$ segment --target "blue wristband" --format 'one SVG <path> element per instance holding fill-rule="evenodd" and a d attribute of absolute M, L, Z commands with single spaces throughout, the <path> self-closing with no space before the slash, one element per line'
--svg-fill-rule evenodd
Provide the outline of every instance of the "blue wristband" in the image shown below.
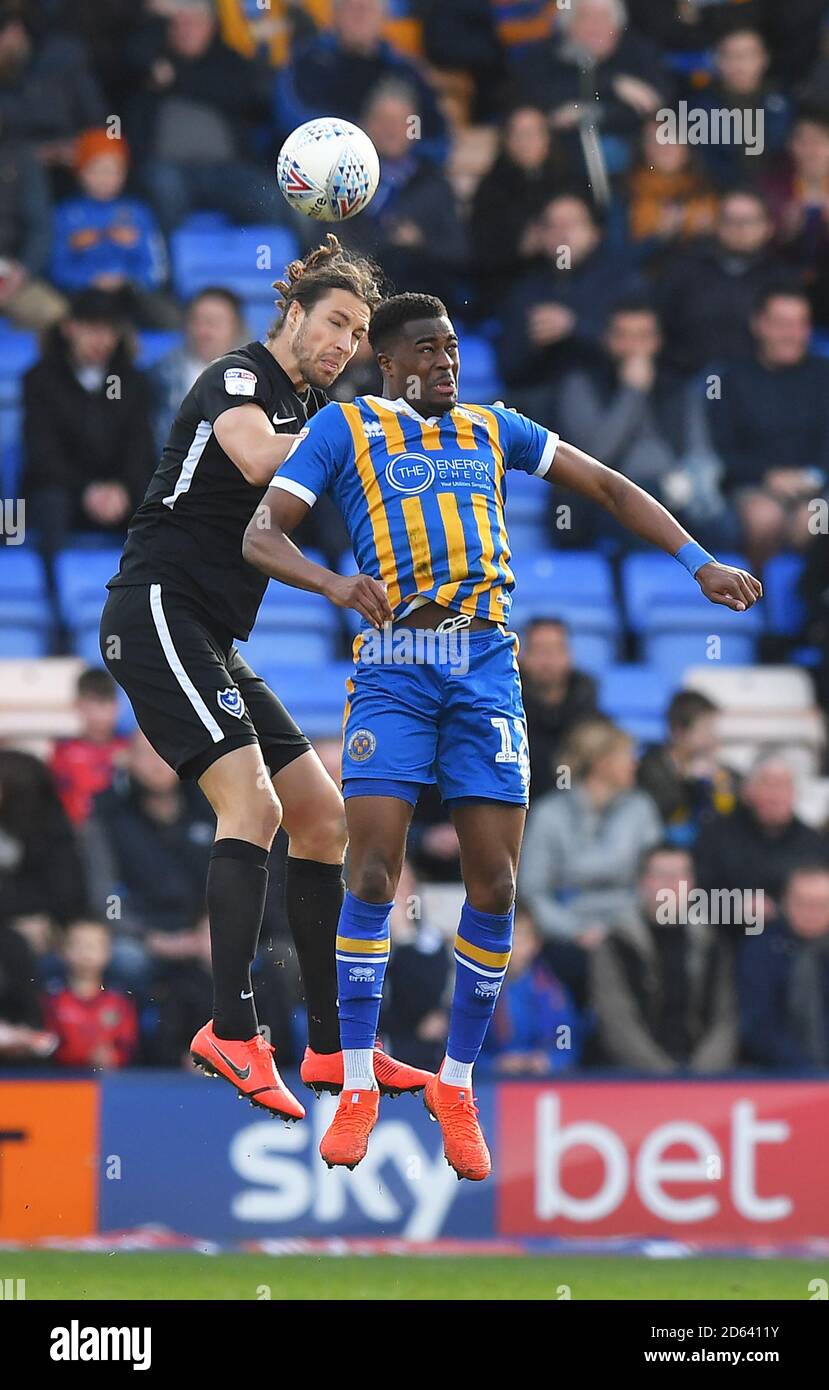
<path fill-rule="evenodd" d="M 688 571 L 694 577 L 697 572 L 704 564 L 716 562 L 714 557 L 695 541 L 689 541 L 680 548 L 675 557 Z"/>

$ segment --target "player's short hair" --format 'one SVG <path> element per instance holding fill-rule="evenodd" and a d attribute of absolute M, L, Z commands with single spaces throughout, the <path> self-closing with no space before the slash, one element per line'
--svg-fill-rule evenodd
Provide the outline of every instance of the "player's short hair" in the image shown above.
<path fill-rule="evenodd" d="M 569 637 L 570 633 L 570 627 L 566 620 L 553 614 L 530 618 L 524 626 L 522 636 L 525 645 L 539 631 L 545 628 L 552 627 Z"/>
<path fill-rule="evenodd" d="M 386 350 L 395 344 L 402 330 L 408 323 L 427 318 L 448 317 L 448 312 L 443 302 L 435 296 L 412 293 L 405 293 L 385 298 L 373 312 L 368 335 L 371 346 L 375 352 Z"/>
<path fill-rule="evenodd" d="M 341 289 L 350 292 L 372 311 L 381 299 L 380 285 L 383 274 L 377 265 L 369 259 L 355 254 L 344 248 L 334 234 L 329 233 L 324 244 L 317 246 L 303 258 L 294 260 L 286 267 L 286 279 L 275 281 L 273 286 L 280 294 L 277 304 L 279 317 L 267 336 L 272 339 L 280 332 L 291 304 L 298 302 L 306 311 L 332 290 Z"/>
<path fill-rule="evenodd" d="M 670 854 L 683 856 L 693 864 L 693 857 L 689 847 L 666 840 L 661 840 L 655 844 L 647 847 L 639 857 L 637 865 L 637 878 L 641 878 L 646 873 L 652 860 L 658 856 Z"/>
<path fill-rule="evenodd" d="M 761 191 L 757 188 L 747 184 L 737 184 L 724 190 L 720 195 L 719 206 L 720 214 L 725 204 L 736 198 L 746 198 L 751 200 L 762 209 L 766 217 L 770 219 L 772 215 L 768 201 Z"/>
<path fill-rule="evenodd" d="M 824 103 L 819 103 L 813 100 L 806 100 L 800 106 L 796 114 L 794 122 L 795 127 L 804 124 L 816 125 L 822 128 L 825 133 L 829 132 L 829 107 Z"/>
<path fill-rule="evenodd" d="M 117 695 L 117 685 L 109 672 L 102 668 L 89 667 L 80 672 L 76 686 L 76 697 L 87 697 L 102 700 L 115 700 Z"/>
<path fill-rule="evenodd" d="M 558 759 L 559 764 L 570 768 L 572 780 L 578 780 L 588 775 L 595 763 L 604 756 L 632 743 L 632 738 L 625 730 L 603 715 L 579 722 L 571 731 L 564 741 Z"/>
<path fill-rule="evenodd" d="M 755 316 L 765 311 L 771 301 L 778 298 L 796 299 L 805 304 L 811 315 L 812 309 L 812 303 L 808 292 L 797 281 L 783 279 L 765 287 L 755 298 L 752 311 Z"/>
<path fill-rule="evenodd" d="M 672 733 L 685 732 L 695 724 L 700 718 L 717 712 L 719 707 L 704 693 L 691 690 L 683 690 L 675 694 L 670 703 L 667 714 L 668 727 Z"/>
<path fill-rule="evenodd" d="M 789 891 L 795 879 L 802 877 L 825 876 L 829 875 L 829 863 L 818 860 L 807 860 L 799 863 L 789 870 L 785 877 L 783 887 L 785 892 Z"/>
<path fill-rule="evenodd" d="M 186 306 L 188 311 L 203 300 L 209 298 L 218 299 L 225 303 L 240 323 L 243 319 L 243 310 L 241 298 L 233 291 L 223 286 L 215 285 L 208 285 L 201 289 L 190 298 Z"/>
<path fill-rule="evenodd" d="M 761 30 L 755 25 L 740 20 L 725 21 L 725 26 L 715 39 L 714 44 L 715 51 L 720 49 L 726 42 L 736 36 L 743 36 L 748 35 L 758 40 L 767 52 L 769 47 L 768 42 Z"/>
<path fill-rule="evenodd" d="M 658 310 L 653 300 L 645 293 L 640 294 L 631 294 L 618 299 L 614 302 L 607 315 L 607 323 L 619 316 L 627 314 L 647 314 L 660 323 Z"/>

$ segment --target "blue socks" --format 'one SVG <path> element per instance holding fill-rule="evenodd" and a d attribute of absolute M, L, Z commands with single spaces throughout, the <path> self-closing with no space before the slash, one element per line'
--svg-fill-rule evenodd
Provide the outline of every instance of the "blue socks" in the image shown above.
<path fill-rule="evenodd" d="M 510 957 L 514 914 L 514 906 L 507 914 L 495 915 L 477 911 L 465 900 L 455 941 L 456 976 L 447 1044 L 447 1058 L 452 1062 L 470 1065 L 477 1059 L 493 1014 Z M 463 1084 L 460 1075 L 456 1079 L 449 1068 L 449 1073 L 442 1071 L 442 1079 L 452 1084 Z"/>
<path fill-rule="evenodd" d="M 390 950 L 390 935 L 389 920 L 393 903 L 375 904 L 364 901 L 347 891 L 340 914 L 336 943 L 336 959 L 341 1046 L 344 1052 L 374 1049 L 378 1028 L 384 978 Z"/>

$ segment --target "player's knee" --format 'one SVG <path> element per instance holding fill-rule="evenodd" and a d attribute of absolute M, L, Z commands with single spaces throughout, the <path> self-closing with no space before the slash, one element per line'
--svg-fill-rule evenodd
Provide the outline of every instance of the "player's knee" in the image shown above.
<path fill-rule="evenodd" d="M 335 863 L 343 861 L 347 842 L 347 833 L 344 809 L 341 802 L 327 808 L 314 818 L 312 823 L 290 830 L 289 854 L 322 863 Z"/>
<path fill-rule="evenodd" d="M 349 884 L 350 892 L 363 901 L 373 903 L 386 903 L 392 900 L 396 891 L 399 874 L 388 862 L 381 858 L 374 858 L 352 869 Z"/>
<path fill-rule="evenodd" d="M 225 831 L 234 837 L 246 840 L 269 848 L 280 826 L 282 818 L 282 805 L 275 795 L 261 794 L 252 798 L 242 807 L 235 808 L 231 815 L 221 817 L 221 826 L 227 826 L 232 821 L 233 828 Z"/>
<path fill-rule="evenodd" d="M 510 864 L 500 868 L 493 867 L 488 871 L 484 870 L 471 882 L 467 882 L 467 896 L 471 906 L 479 911 L 494 915 L 503 915 L 509 912 L 514 902 L 516 885 L 514 869 Z"/>

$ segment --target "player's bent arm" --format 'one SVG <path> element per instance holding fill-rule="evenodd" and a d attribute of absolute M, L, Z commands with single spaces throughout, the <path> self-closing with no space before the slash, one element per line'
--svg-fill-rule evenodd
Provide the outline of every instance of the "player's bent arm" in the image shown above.
<path fill-rule="evenodd" d="M 384 586 L 368 575 L 342 576 L 308 559 L 290 539 L 290 534 L 311 509 L 304 500 L 281 488 L 270 488 L 267 496 L 262 500 L 245 532 L 242 549 L 244 559 L 269 577 L 298 588 L 321 594 L 337 606 L 355 608 L 371 625 L 379 628 L 393 617 Z"/>
<path fill-rule="evenodd" d="M 547 481 L 564 486 L 601 505 L 626 529 L 677 558 L 687 567 L 708 599 L 738 611 L 746 611 L 763 595 L 761 582 L 745 571 L 718 563 L 701 548 L 665 507 L 629 479 L 572 445 L 559 441 L 554 458 L 545 476 Z"/>
<path fill-rule="evenodd" d="M 296 441 L 296 436 L 277 433 L 261 407 L 252 402 L 239 406 L 233 406 L 217 417 L 213 426 L 214 435 L 220 446 L 251 485 L 266 487 Z"/>

